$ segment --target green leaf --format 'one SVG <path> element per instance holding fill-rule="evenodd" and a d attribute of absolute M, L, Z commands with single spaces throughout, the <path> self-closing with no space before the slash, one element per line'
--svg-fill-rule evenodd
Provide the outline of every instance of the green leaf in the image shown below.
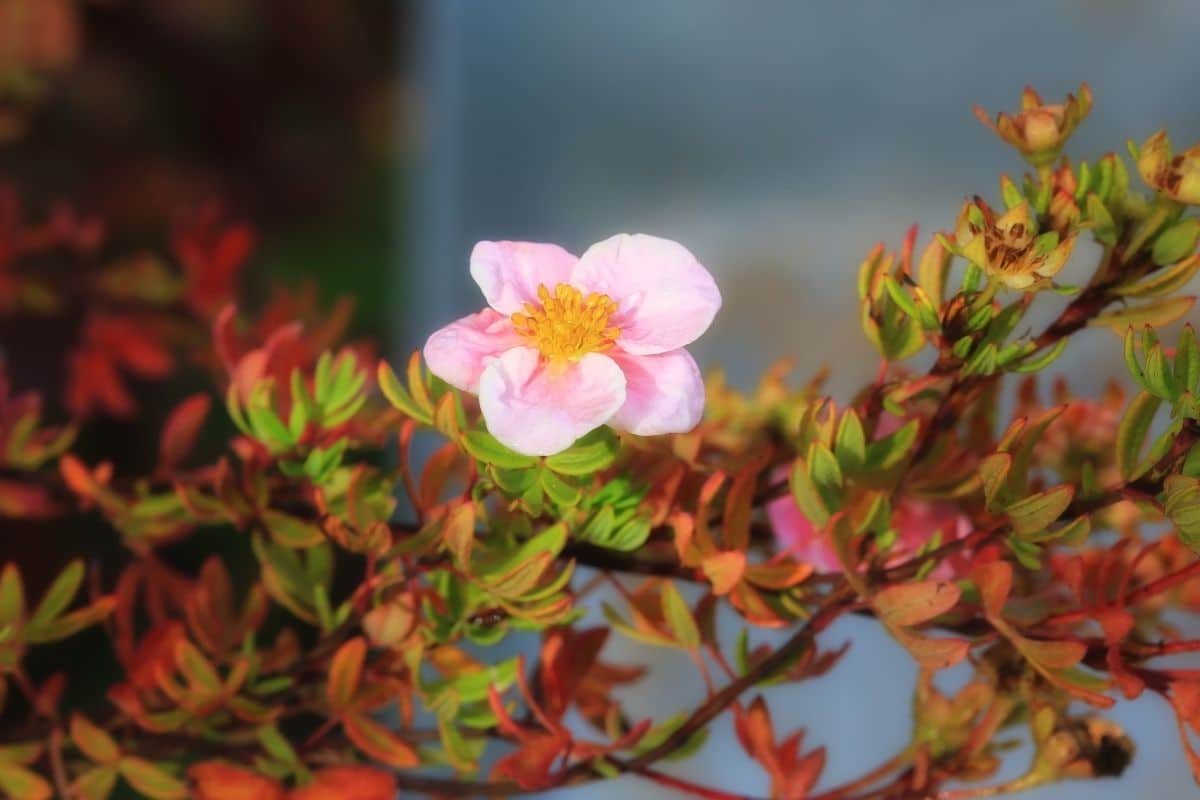
<path fill-rule="evenodd" d="M 838 429 L 835 444 L 835 453 L 840 466 L 844 472 L 852 474 L 862 468 L 866 458 L 866 445 L 865 434 L 860 419 L 854 409 L 847 409 L 841 419 Z"/>
<path fill-rule="evenodd" d="M 274 725 L 266 725 L 258 730 L 258 738 L 265 751 L 276 760 L 294 766 L 300 766 L 301 762 L 297 754 L 289 742 Z"/>
<path fill-rule="evenodd" d="M 987 343 L 975 351 L 963 366 L 962 370 L 965 375 L 991 375 L 996 371 L 998 356 L 998 351 L 995 343 Z"/>
<path fill-rule="evenodd" d="M 1146 380 L 1146 376 L 1138 359 L 1136 349 L 1136 335 L 1133 326 L 1129 326 L 1126 330 L 1124 341 L 1123 353 L 1127 369 L 1133 379 L 1144 389 L 1149 390 L 1149 386 Z"/>
<path fill-rule="evenodd" d="M 1075 490 L 1073 486 L 1063 485 L 1025 498 L 1007 507 L 1005 511 L 1013 525 L 1014 531 L 1018 536 L 1042 532 L 1060 517 L 1070 504 L 1074 496 Z"/>
<path fill-rule="evenodd" d="M 791 493 L 802 513 L 813 525 L 819 528 L 824 527 L 830 516 L 830 512 L 816 485 L 810 476 L 808 462 L 800 457 L 794 461 L 790 475 L 789 482 Z"/>
<path fill-rule="evenodd" d="M 266 405 L 266 398 L 270 396 L 264 394 L 259 402 L 252 402 L 246 409 L 251 427 L 257 439 L 273 447 L 289 447 L 295 444 L 296 440 L 286 425 L 282 422 L 273 409 Z"/>
<path fill-rule="evenodd" d="M 118 769 L 122 777 L 138 792 L 154 800 L 182 800 L 188 796 L 187 786 L 181 781 L 147 760 L 133 756 L 125 756 L 118 763 Z"/>
<path fill-rule="evenodd" d="M 1120 333 L 1131 325 L 1164 325 L 1174 321 L 1185 315 L 1195 303 L 1195 297 L 1187 296 L 1167 298 L 1137 306 L 1128 307 L 1094 317 L 1088 324 L 1094 327 L 1109 327 Z"/>
<path fill-rule="evenodd" d="M 1130 480 L 1137 476 L 1139 469 L 1139 456 L 1152 422 L 1161 404 L 1161 400 L 1148 392 L 1142 392 L 1132 400 L 1118 427 L 1115 445 L 1117 466 L 1123 479 Z"/>
<path fill-rule="evenodd" d="M 523 469 L 535 466 L 539 460 L 534 457 L 516 453 L 504 445 L 488 432 L 481 430 L 474 430 L 466 433 L 461 440 L 463 446 L 469 454 L 481 462 L 505 469 Z"/>
<path fill-rule="evenodd" d="M 872 442 L 867 446 L 865 468 L 873 470 L 886 470 L 896 465 L 908 455 L 916 438 L 919 428 L 919 424 L 916 420 L 912 420 L 893 433 L 879 440 Z"/>
<path fill-rule="evenodd" d="M 262 513 L 261 517 L 264 526 L 274 541 L 286 547 L 299 549 L 313 547 L 325 540 L 324 534 L 319 526 L 313 523 L 279 511 L 268 509 Z"/>
<path fill-rule="evenodd" d="M 1195 332 L 1191 324 L 1186 324 L 1181 334 L 1175 356 L 1174 379 L 1177 388 L 1182 392 L 1195 392 L 1200 378 L 1200 348 L 1197 343 Z"/>
<path fill-rule="evenodd" d="M 1017 373 L 1030 373 L 1040 371 L 1055 361 L 1064 352 L 1069 341 L 1069 337 L 1062 337 L 1050 347 L 1046 348 L 1023 360 L 1012 369 Z"/>
<path fill-rule="evenodd" d="M 1195 553 L 1200 553 L 1200 480 L 1180 475 L 1171 475 L 1164 481 L 1163 503 L 1165 513 L 1175 526 L 1179 540 Z"/>
<path fill-rule="evenodd" d="M 826 506 L 835 510 L 841 506 L 840 492 L 844 482 L 844 478 L 837 460 L 829 449 L 819 442 L 814 442 L 809 449 L 809 455 L 810 471 L 813 482 L 821 494 Z"/>
<path fill-rule="evenodd" d="M 637 550 L 646 542 L 652 531 L 651 521 L 648 517 L 640 516 L 632 519 L 619 527 L 606 546 L 619 551 L 630 552 Z"/>
<path fill-rule="evenodd" d="M 546 469 L 539 472 L 540 483 L 547 497 L 560 506 L 569 507 L 577 505 L 583 496 L 579 486 L 565 480 L 550 470 Z"/>
<path fill-rule="evenodd" d="M 381 361 L 378 368 L 377 375 L 378 384 L 382 392 L 391 405 L 416 422 L 426 425 L 432 424 L 432 416 L 429 411 L 419 405 L 400 382 L 394 371 L 387 362 Z"/>
<path fill-rule="evenodd" d="M 34 772 L 18 764 L 5 762 L 0 762 L 0 789 L 3 795 L 14 800 L 49 800 L 55 793 L 49 782 Z"/>
<path fill-rule="evenodd" d="M 1147 385 L 1154 395 L 1170 402 L 1174 400 L 1177 394 L 1173 374 L 1168 367 L 1168 363 L 1161 346 L 1154 346 L 1147 355 L 1144 370 Z"/>
<path fill-rule="evenodd" d="M 1169 267 L 1156 271 L 1142 281 L 1123 285 L 1113 289 L 1114 293 L 1125 297 L 1138 298 L 1158 297 L 1172 294 L 1181 289 L 1190 282 L 1200 268 L 1200 256 L 1191 256 Z"/>
<path fill-rule="evenodd" d="M 31 627 L 40 627 L 48 624 L 68 608 L 74 599 L 83 581 L 85 569 L 82 560 L 76 559 L 66 566 L 46 591 L 30 619 L 29 623 Z"/>
<path fill-rule="evenodd" d="M 19 570 L 16 564 L 10 562 L 4 566 L 3 570 L 0 574 L 0 630 L 11 625 L 16 625 L 21 622 L 25 612 L 24 590 Z"/>
<path fill-rule="evenodd" d="M 479 576 L 491 582 L 506 581 L 540 556 L 548 555 L 550 559 L 556 558 L 566 545 L 567 531 L 565 524 L 559 523 L 548 527 L 522 544 L 515 552 L 505 555 L 495 563 L 479 570 Z"/>
<path fill-rule="evenodd" d="M 187 679 L 189 683 L 206 691 L 210 696 L 220 693 L 223 687 L 218 673 L 213 665 L 199 649 L 184 639 L 177 645 L 175 655 L 180 671 Z"/>
<path fill-rule="evenodd" d="M 979 471 L 982 480 L 985 500 L 988 510 L 995 511 L 1002 507 L 1005 499 L 1002 493 L 1013 464 L 1013 456 L 1009 453 L 993 453 L 985 458 L 980 462 Z"/>
<path fill-rule="evenodd" d="M 608 427 L 601 427 L 576 441 L 571 447 L 564 451 L 546 458 L 545 463 L 549 469 L 562 474 L 578 476 L 586 476 L 607 468 L 613 463 L 619 448 L 619 443 L 614 433 Z"/>
<path fill-rule="evenodd" d="M 663 584 L 661 599 L 664 618 L 676 641 L 683 647 L 690 650 L 698 649 L 701 640 L 698 626 L 689 608 L 673 582 L 666 580 Z"/>
<path fill-rule="evenodd" d="M 1157 236 L 1152 247 L 1152 258 L 1157 265 L 1167 265 L 1188 257 L 1194 252 L 1200 232 L 1200 222 L 1193 218 L 1187 218 L 1171 226 Z"/>
<path fill-rule="evenodd" d="M 1086 201 L 1086 223 L 1084 227 L 1092 229 L 1095 239 L 1102 244 L 1109 246 L 1115 245 L 1118 239 L 1114 220 L 1101 198 L 1094 194 L 1088 194 Z"/>

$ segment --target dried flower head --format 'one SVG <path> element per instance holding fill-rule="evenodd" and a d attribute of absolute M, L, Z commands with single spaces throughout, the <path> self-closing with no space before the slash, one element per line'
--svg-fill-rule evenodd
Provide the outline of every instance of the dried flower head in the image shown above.
<path fill-rule="evenodd" d="M 1068 261 L 1077 236 L 1073 233 L 1061 238 L 1056 231 L 1048 231 L 1039 235 L 1036 221 L 1031 213 L 1028 202 L 1023 202 L 998 217 L 988 204 L 979 198 L 964 207 L 951 247 L 952 251 L 974 264 L 1006 286 L 1016 289 L 1030 289 L 1057 274 Z"/>
<path fill-rule="evenodd" d="M 1174 153 L 1165 129 L 1159 131 L 1144 142 L 1140 148 L 1130 145 L 1139 173 L 1147 185 L 1162 195 L 1183 204 L 1200 205 L 1200 143 L 1181 153 Z"/>

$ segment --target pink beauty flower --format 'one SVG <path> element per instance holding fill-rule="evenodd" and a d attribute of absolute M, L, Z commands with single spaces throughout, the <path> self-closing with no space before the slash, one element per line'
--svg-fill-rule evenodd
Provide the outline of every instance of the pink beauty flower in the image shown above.
<path fill-rule="evenodd" d="M 433 373 L 457 388 L 476 394 L 489 432 L 512 450 L 530 455 L 550 455 L 569 447 L 577 438 L 604 424 L 642 436 L 686 432 L 698 423 L 704 406 L 704 387 L 698 367 L 684 347 L 706 331 L 722 302 L 712 277 L 686 248 L 672 241 L 651 236 L 622 234 L 593 245 L 579 259 L 556 245 L 524 242 L 479 242 L 471 253 L 470 270 L 490 307 L 436 331 L 425 344 L 424 357 Z"/>
<path fill-rule="evenodd" d="M 970 519 L 950 503 L 909 499 L 902 502 L 893 512 L 892 525 L 898 534 L 890 552 L 887 564 L 891 566 L 902 562 L 915 555 L 918 550 L 940 532 L 942 544 L 967 536 L 973 530 Z M 817 573 L 841 572 L 841 566 L 829 537 L 808 519 L 789 495 L 769 502 L 767 509 L 768 519 L 780 547 L 799 562 L 812 564 Z M 964 560 L 956 554 L 933 569 L 932 576 L 948 580 L 969 567 L 969 559 Z"/>

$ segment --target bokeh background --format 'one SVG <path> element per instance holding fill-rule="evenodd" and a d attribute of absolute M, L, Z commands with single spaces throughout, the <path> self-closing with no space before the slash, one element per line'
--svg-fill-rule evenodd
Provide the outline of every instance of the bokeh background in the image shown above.
<path fill-rule="evenodd" d="M 648 232 L 684 241 L 718 277 L 727 305 L 695 352 L 705 367 L 722 366 L 743 387 L 779 357 L 793 357 L 799 377 L 831 364 L 831 392 L 843 399 L 874 372 L 873 355 L 858 331 L 854 279 L 859 260 L 877 240 L 896 246 L 910 223 L 928 233 L 949 227 L 964 197 L 996 194 L 996 176 L 1022 171 L 1016 156 L 972 119 L 970 108 L 1013 109 L 1026 82 L 1055 98 L 1089 81 L 1098 105 L 1075 139 L 1073 153 L 1089 159 L 1167 125 L 1180 144 L 1200 140 L 1199 5 L 1191 0 L 1065 0 L 1001 3 L 678 0 L 0 0 L 0 182 L 13 182 L 35 207 L 65 196 L 107 217 L 128 247 L 160 248 L 172 218 L 199 204 L 217 202 L 256 228 L 259 244 L 245 283 L 251 298 L 271 281 L 312 282 L 323 299 L 348 292 L 357 302 L 356 332 L 375 335 L 396 358 L 420 345 L 427 331 L 481 305 L 465 266 L 475 240 L 502 238 L 556 241 L 575 251 L 619 231 Z M 807 744 L 828 746 L 827 785 L 853 777 L 904 745 L 914 670 L 905 655 L 869 625 L 850 620 L 830 630 L 825 642 L 855 641 L 843 664 L 826 678 L 769 691 L 779 727 L 807 727 Z M 1113 712 L 1140 744 L 1139 754 L 1121 781 L 1054 787 L 1027 795 L 1045 800 L 1195 796 L 1168 708 L 1149 697 Z M 660 718 L 700 701 L 702 688 L 684 659 L 614 643 L 614 660 L 654 664 L 651 682 L 629 693 L 634 706 Z M 699 757 L 667 769 L 735 791 L 761 795 L 766 783 L 743 759 L 724 718 Z M 1121 371 L 1112 335 L 1097 332 L 1072 346 L 1059 364 L 1081 390 L 1094 390 Z M 74 334 L 47 330 L 21 341 L 0 330 L 4 352 L 37 381 L 41 356 Z M 570 791 L 571 798 L 671 796 L 641 782 Z M 112 426 L 108 445 L 142 449 L 154 439 L 135 422 Z M 1086 271 L 1083 248 L 1069 270 Z"/>

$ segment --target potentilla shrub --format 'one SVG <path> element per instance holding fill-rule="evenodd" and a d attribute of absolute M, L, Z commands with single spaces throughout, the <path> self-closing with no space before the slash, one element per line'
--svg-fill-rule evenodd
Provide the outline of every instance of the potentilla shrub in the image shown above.
<path fill-rule="evenodd" d="M 481 241 L 468 259 L 484 310 L 440 328 L 404 366 L 379 361 L 365 344 L 341 344 L 346 310 L 323 313 L 311 295 L 281 292 L 252 314 L 231 305 L 237 274 L 253 249 L 251 230 L 208 212 L 179 225 L 164 256 L 111 257 L 103 225 L 61 209 L 33 223 L 10 192 L 0 204 L 0 308 L 6 318 L 71 316 L 77 334 L 53 397 L 4 383 L 0 398 L 0 513 L 119 542 L 120 557 L 70 559 L 44 580 L 18 558 L 0 570 L 0 792 L 20 800 L 134 793 L 151 798 L 381 800 L 401 794 L 507 796 L 631 776 L 703 798 L 745 797 L 748 787 L 700 785 L 661 765 L 697 751 L 711 727 L 731 725 L 776 798 L 974 798 L 1063 781 L 1118 777 L 1135 756 L 1135 743 L 1103 713 L 1119 702 L 1165 703 L 1177 718 L 1184 753 L 1200 779 L 1200 674 L 1172 658 L 1200 649 L 1186 615 L 1200 609 L 1200 346 L 1191 327 L 1162 331 L 1194 305 L 1182 291 L 1199 268 L 1200 148 L 1176 153 L 1163 132 L 1129 148 L 1142 188 L 1132 185 L 1123 156 L 1069 161 L 1062 148 L 1092 106 L 1088 88 L 1054 106 L 1027 89 L 1017 114 L 978 115 L 1029 162 L 1031 174 L 966 203 L 948 228 L 920 246 L 914 229 L 895 254 L 876 247 L 857 274 L 862 329 L 881 355 L 876 379 L 842 403 L 823 395 L 820 379 L 795 386 L 776 368 L 748 395 L 702 375 L 687 350 L 720 311 L 720 288 L 684 245 L 650 235 L 615 235 L 575 255 L 553 244 Z M 916 661 L 910 743 L 842 786 L 823 781 L 824 748 L 856 745 L 790 729 L 763 690 L 835 671 L 846 648 L 822 635 L 838 618 L 869 617 Z M 163 418 L 157 450 L 139 475 L 81 447 L 96 419 L 144 416 L 145 386 L 186 370 L 210 375 L 213 390 L 187 397 Z M 656 719 L 620 699 L 647 665 L 614 662 L 604 649 L 617 636 L 688 654 L 706 691 L 699 705 Z M 1060 379 L 1040 380 L 1089 326 L 1113 330 L 1111 372 L 1128 372 L 1136 389 L 1079 397 Z M 1081 287 L 1055 281 L 1082 237 L 1099 244 L 1095 270 Z M 1032 759 L 1014 780 L 993 778 L 1023 735 L 1033 742 Z M 779 646 L 747 643 L 758 627 L 784 631 Z M 87 657 L 43 658 L 85 636 Z M 740 621 L 740 635 L 713 621 L 723 607 Z M 1035 304 L 1055 314 L 1043 329 L 1026 317 Z M 952 666 L 961 674 L 953 694 L 936 675 Z"/>

